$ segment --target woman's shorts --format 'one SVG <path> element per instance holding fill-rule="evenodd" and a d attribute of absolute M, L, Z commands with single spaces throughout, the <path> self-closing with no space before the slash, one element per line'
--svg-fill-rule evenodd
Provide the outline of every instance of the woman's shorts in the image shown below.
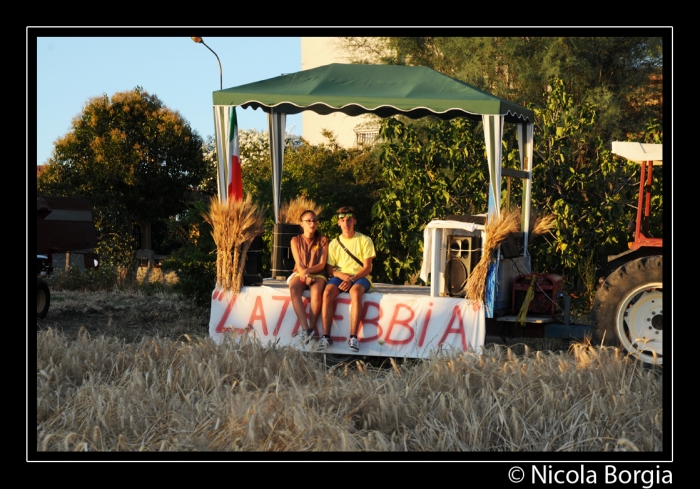
<path fill-rule="evenodd" d="M 354 284 L 359 284 L 363 286 L 365 290 L 365 292 L 368 292 L 371 288 L 371 283 L 368 279 L 364 278 L 362 278 L 355 280 Z M 337 277 L 333 277 L 328 280 L 329 285 L 330 284 L 334 284 L 332 285 L 338 286 L 344 281 Z"/>
<path fill-rule="evenodd" d="M 322 274 L 309 274 L 309 276 L 315 279 L 319 278 L 327 282 L 328 280 L 327 276 Z M 295 272 L 288 277 L 287 282 L 288 284 L 291 283 L 292 279 L 298 275 L 298 274 L 299 273 Z"/>

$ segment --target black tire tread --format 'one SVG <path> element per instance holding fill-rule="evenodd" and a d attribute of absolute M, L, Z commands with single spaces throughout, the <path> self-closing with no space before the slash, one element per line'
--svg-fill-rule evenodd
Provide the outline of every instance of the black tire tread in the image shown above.
<path fill-rule="evenodd" d="M 636 259 L 621 266 L 611 273 L 597 292 L 591 312 L 591 329 L 593 340 L 596 344 L 603 344 L 611 346 L 620 346 L 620 340 L 617 336 L 615 324 L 617 310 L 627 291 L 646 282 L 661 281 L 662 277 L 662 256 L 653 255 Z"/>
<path fill-rule="evenodd" d="M 44 295 L 45 301 L 44 306 L 40 311 L 37 303 L 37 317 L 42 319 L 46 317 L 50 306 L 50 291 L 48 286 L 45 281 L 37 277 L 37 295 L 41 291 Z"/>

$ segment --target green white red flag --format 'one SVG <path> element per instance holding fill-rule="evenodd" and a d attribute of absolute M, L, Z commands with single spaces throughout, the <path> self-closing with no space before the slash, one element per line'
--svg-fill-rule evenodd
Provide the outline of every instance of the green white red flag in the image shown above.
<path fill-rule="evenodd" d="M 230 157 L 228 164 L 227 199 L 243 200 L 242 178 L 241 174 L 240 155 L 237 120 L 235 107 L 232 107 L 231 113 L 229 141 Z"/>

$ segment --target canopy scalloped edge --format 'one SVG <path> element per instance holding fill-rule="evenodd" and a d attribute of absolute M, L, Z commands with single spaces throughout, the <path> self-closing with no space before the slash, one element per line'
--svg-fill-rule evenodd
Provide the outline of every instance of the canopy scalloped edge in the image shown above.
<path fill-rule="evenodd" d="M 338 112 L 351 116 L 357 116 L 365 114 L 373 114 L 383 118 L 398 114 L 413 119 L 418 119 L 431 116 L 444 120 L 465 117 L 475 121 L 482 121 L 482 115 L 499 115 L 504 117 L 508 123 L 529 123 L 528 117 L 509 110 L 504 114 L 489 114 L 475 113 L 456 108 L 443 111 L 437 111 L 423 106 L 405 110 L 392 105 L 383 105 L 373 108 L 368 108 L 356 103 L 347 104 L 337 108 L 321 102 L 308 105 L 299 105 L 289 101 L 283 101 L 273 105 L 269 105 L 257 100 L 249 100 L 238 105 L 244 109 L 252 108 L 253 110 L 262 109 L 265 113 L 278 112 L 292 115 L 307 111 L 311 111 L 321 115 L 327 115 Z"/>

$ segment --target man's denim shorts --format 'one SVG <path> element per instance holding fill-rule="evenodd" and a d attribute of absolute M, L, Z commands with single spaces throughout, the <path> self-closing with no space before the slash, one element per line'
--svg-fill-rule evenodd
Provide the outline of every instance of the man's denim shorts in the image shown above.
<path fill-rule="evenodd" d="M 371 287 L 371 285 L 368 279 L 364 278 L 360 278 L 360 279 L 355 280 L 355 284 L 358 284 L 363 286 L 366 293 Z M 332 284 L 336 286 L 339 286 L 343 281 L 343 280 L 337 277 L 333 277 L 328 280 L 328 284 Z"/>

